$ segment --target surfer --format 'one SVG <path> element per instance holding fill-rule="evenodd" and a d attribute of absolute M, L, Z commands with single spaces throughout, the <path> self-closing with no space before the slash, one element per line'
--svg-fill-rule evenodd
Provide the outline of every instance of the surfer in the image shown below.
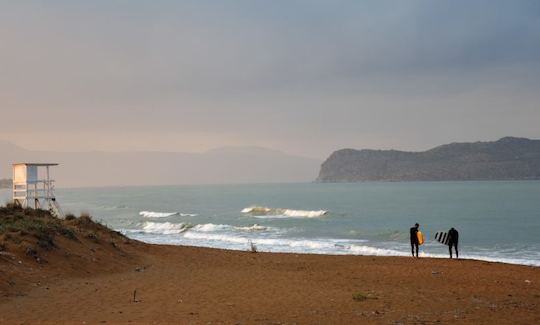
<path fill-rule="evenodd" d="M 412 256 L 415 257 L 415 251 L 416 253 L 416 257 L 418 257 L 419 245 L 418 234 L 417 234 L 419 230 L 419 225 L 417 222 L 414 227 L 410 228 L 410 238 L 411 246 Z"/>
<path fill-rule="evenodd" d="M 454 257 L 452 255 L 452 247 L 454 247 L 456 255 L 456 258 L 459 258 L 458 251 L 458 246 L 459 234 L 457 230 L 452 227 L 448 232 L 448 238 L 449 236 L 448 242 L 450 257 L 450 258 Z"/>

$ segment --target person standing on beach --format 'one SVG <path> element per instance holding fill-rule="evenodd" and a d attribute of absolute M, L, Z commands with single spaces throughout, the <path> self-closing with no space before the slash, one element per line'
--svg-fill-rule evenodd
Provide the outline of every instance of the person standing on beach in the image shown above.
<path fill-rule="evenodd" d="M 454 247 L 456 255 L 456 258 L 459 258 L 458 252 L 458 248 L 459 232 L 455 229 L 452 227 L 448 232 L 448 238 L 449 236 L 448 242 L 450 257 L 450 258 L 454 257 L 452 255 L 452 247 Z"/>
<path fill-rule="evenodd" d="M 410 228 L 410 238 L 411 246 L 412 256 L 415 257 L 415 251 L 416 253 L 416 257 L 418 257 L 419 245 L 418 237 L 419 225 L 417 222 L 414 227 Z"/>

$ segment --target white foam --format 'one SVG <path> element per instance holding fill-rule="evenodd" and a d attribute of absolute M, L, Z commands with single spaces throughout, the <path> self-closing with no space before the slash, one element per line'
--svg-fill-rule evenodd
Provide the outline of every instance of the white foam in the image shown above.
<path fill-rule="evenodd" d="M 138 230 L 130 229 L 124 232 L 133 233 L 139 232 L 157 234 L 162 234 L 166 235 L 183 233 L 187 231 L 201 233 L 229 233 L 227 234 L 244 233 L 260 232 L 269 231 L 277 231 L 277 229 L 272 227 L 267 227 L 256 224 L 249 226 L 234 226 L 222 224 L 211 224 L 213 223 L 192 225 L 183 223 L 159 222 L 151 222 L 150 221 L 142 223 L 142 229 Z M 198 237 L 203 238 L 203 234 Z"/>
<path fill-rule="evenodd" d="M 390 249 L 380 248 L 362 245 L 351 245 L 345 248 L 350 251 L 351 254 L 358 255 L 382 256 L 405 256 L 409 253 Z"/>
<path fill-rule="evenodd" d="M 193 225 L 183 223 L 157 222 L 147 221 L 138 225 L 138 229 L 123 230 L 123 232 L 136 239 L 152 243 L 209 247 L 225 249 L 244 250 L 248 249 L 250 242 L 256 245 L 258 250 L 268 252 L 301 253 L 336 255 L 394 256 L 409 256 L 410 252 L 407 244 L 397 242 L 375 243 L 361 239 L 315 238 L 304 238 L 282 237 L 287 231 L 255 224 L 248 226 L 236 226 L 224 224 L 212 224 L 212 223 Z M 503 251 L 492 251 L 476 248 L 470 250 L 470 254 L 461 254 L 460 258 L 525 265 L 540 266 L 540 255 L 535 252 L 529 252 L 515 256 L 510 255 Z M 420 257 L 443 258 L 448 258 L 447 254 L 440 251 L 431 252 L 420 251 Z"/>
<path fill-rule="evenodd" d="M 248 214 L 249 213 L 261 213 L 265 214 L 271 211 L 271 209 L 266 207 L 251 206 L 253 207 L 248 207 L 243 209 L 241 212 L 244 213 Z"/>
<path fill-rule="evenodd" d="M 313 240 L 300 238 L 292 239 L 279 238 L 275 237 L 256 237 L 244 235 L 238 235 L 231 233 L 209 233 L 193 231 L 183 233 L 183 237 L 188 239 L 197 240 L 198 244 L 207 245 L 214 247 L 234 249 L 239 247 L 234 244 L 246 244 L 252 242 L 265 251 L 288 252 L 333 253 L 339 254 L 341 250 L 347 249 L 345 245 L 339 244 L 340 240 L 333 239 L 331 240 Z M 341 240 L 341 242 L 347 242 L 347 240 Z M 192 229 L 196 230 L 197 226 Z"/>
<path fill-rule="evenodd" d="M 519 258 L 509 258 L 494 256 L 487 256 L 469 255 L 465 255 L 464 258 L 467 259 L 472 259 L 493 262 L 499 262 L 511 264 L 527 265 L 540 267 L 540 260 L 535 260 Z M 461 254 L 460 253 L 460 258 L 462 258 Z M 447 256 L 443 257 L 447 258 Z"/>
<path fill-rule="evenodd" d="M 294 248 L 298 248 L 312 250 L 328 249 L 333 250 L 339 248 L 336 244 L 331 242 L 323 241 L 296 239 L 297 240 L 293 240 L 287 241 L 285 242 L 287 246 Z"/>
<path fill-rule="evenodd" d="M 233 227 L 238 230 L 249 231 L 259 231 L 274 230 L 274 228 L 270 227 L 263 226 L 256 224 L 255 224 L 251 226 L 237 227 Z"/>
<path fill-rule="evenodd" d="M 209 223 L 207 224 L 199 224 L 194 226 L 191 230 L 195 231 L 204 232 L 232 231 L 242 231 L 246 232 L 261 231 L 273 230 L 275 228 L 262 226 L 257 224 L 253 224 L 252 226 L 234 226 L 222 224 L 215 224 Z"/>
<path fill-rule="evenodd" d="M 229 229 L 232 227 L 228 225 L 219 224 L 215 224 L 210 223 L 206 224 L 200 224 L 196 225 L 191 229 L 194 230 L 202 232 L 212 232 Z"/>
<path fill-rule="evenodd" d="M 320 217 L 328 213 L 327 211 L 323 210 L 310 211 L 306 210 L 295 210 L 287 209 L 282 213 L 285 215 L 291 217 L 304 217 L 311 218 Z"/>
<path fill-rule="evenodd" d="M 184 238 L 201 240 L 208 241 L 208 240 L 215 241 L 234 243 L 241 243 L 243 244 L 248 242 L 247 238 L 232 235 L 220 234 L 213 234 L 193 232 L 188 232 L 184 234 Z"/>
<path fill-rule="evenodd" d="M 286 219 L 291 218 L 291 217 L 283 215 L 253 215 L 252 217 L 259 219 Z"/>
<path fill-rule="evenodd" d="M 321 217 L 327 214 L 329 212 L 325 210 L 297 210 L 282 208 L 273 208 L 254 206 L 245 208 L 240 211 L 245 214 L 250 214 L 255 217 L 260 218 L 314 218 Z"/>
<path fill-rule="evenodd" d="M 146 218 L 164 218 L 173 216 L 190 217 L 194 217 L 198 215 L 196 214 L 185 213 L 175 212 L 164 212 L 144 211 L 140 211 L 139 214 L 140 215 Z"/>
<path fill-rule="evenodd" d="M 146 233 L 161 234 L 178 234 L 184 232 L 190 227 L 182 223 L 178 224 L 167 222 L 163 223 L 149 222 L 145 222 L 141 230 Z"/>
<path fill-rule="evenodd" d="M 198 216 L 198 214 L 186 213 L 180 213 L 178 214 L 182 217 L 194 217 Z"/>
<path fill-rule="evenodd" d="M 145 211 L 140 211 L 139 214 L 140 215 L 146 218 L 163 218 L 173 216 L 179 214 L 176 212 L 163 212 Z"/>
<path fill-rule="evenodd" d="M 183 245 L 238 250 L 248 250 L 250 242 L 256 245 L 259 251 L 272 252 L 301 253 L 335 255 L 393 256 L 410 256 L 408 244 L 401 247 L 386 248 L 371 246 L 367 244 L 361 245 L 369 242 L 364 240 L 342 239 L 325 239 L 283 238 L 274 236 L 264 237 L 255 237 L 253 233 L 237 233 L 201 231 L 201 229 L 211 230 L 213 226 L 203 225 L 194 226 L 192 232 L 189 225 L 179 224 L 146 222 L 143 227 L 143 232 L 130 230 L 124 232 L 135 238 L 149 243 Z M 523 258 L 509 258 L 499 255 L 463 254 L 460 258 L 525 265 L 540 266 L 540 260 Z M 448 258 L 447 254 L 437 254 L 420 252 L 420 257 L 443 258 Z M 226 225 L 212 225 L 215 226 L 222 226 L 235 227 Z M 213 229 L 225 229 L 219 227 Z"/>

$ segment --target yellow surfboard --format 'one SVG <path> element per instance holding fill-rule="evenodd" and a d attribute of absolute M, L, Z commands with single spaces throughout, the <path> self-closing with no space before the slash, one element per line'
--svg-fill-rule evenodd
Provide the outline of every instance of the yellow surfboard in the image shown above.
<path fill-rule="evenodd" d="M 424 242 L 423 235 L 421 231 L 417 231 L 417 236 L 419 245 L 422 245 Z"/>

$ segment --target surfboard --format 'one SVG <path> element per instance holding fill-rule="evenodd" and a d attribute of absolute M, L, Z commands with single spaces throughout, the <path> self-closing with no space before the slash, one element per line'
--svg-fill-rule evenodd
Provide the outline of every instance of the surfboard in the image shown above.
<path fill-rule="evenodd" d="M 446 232 L 437 232 L 435 235 L 435 239 L 440 243 L 446 245 L 448 245 L 449 239 L 448 233 Z"/>
<path fill-rule="evenodd" d="M 422 245 L 424 242 L 423 236 L 422 232 L 418 230 L 417 233 L 417 237 L 419 245 Z"/>

